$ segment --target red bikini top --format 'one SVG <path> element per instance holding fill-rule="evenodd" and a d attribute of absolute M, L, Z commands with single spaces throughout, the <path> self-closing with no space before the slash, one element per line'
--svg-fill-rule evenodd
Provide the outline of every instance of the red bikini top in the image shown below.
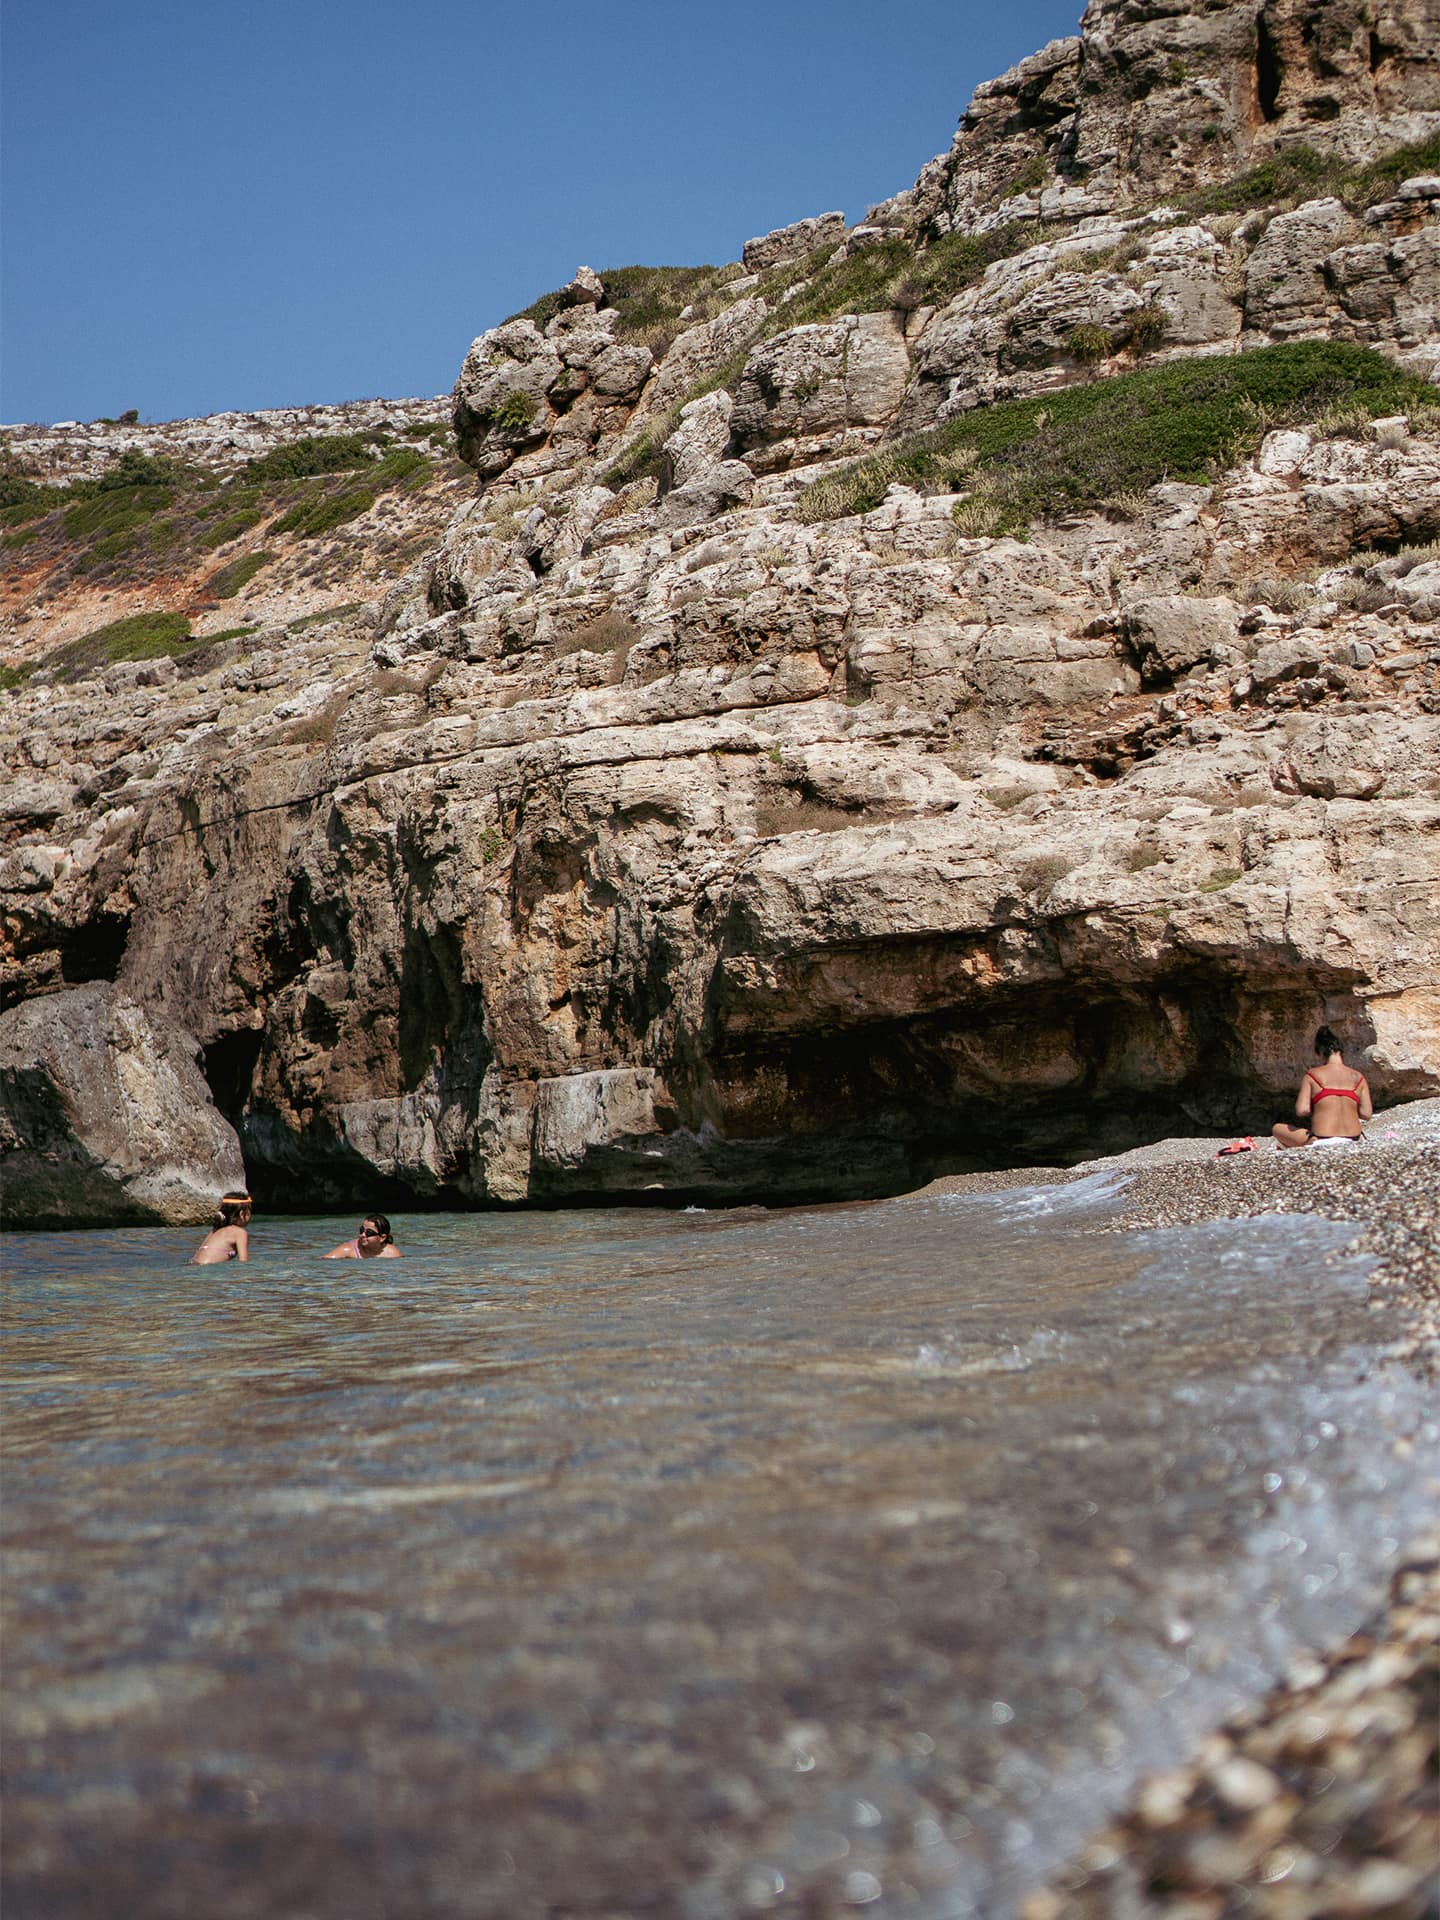
<path fill-rule="evenodd" d="M 1308 1071 L 1306 1077 L 1316 1081 L 1316 1090 L 1312 1095 L 1312 1101 L 1327 1097 L 1343 1097 L 1353 1100 L 1358 1108 L 1360 1097 L 1359 1088 L 1329 1088 L 1324 1086 L 1317 1075 Z"/>

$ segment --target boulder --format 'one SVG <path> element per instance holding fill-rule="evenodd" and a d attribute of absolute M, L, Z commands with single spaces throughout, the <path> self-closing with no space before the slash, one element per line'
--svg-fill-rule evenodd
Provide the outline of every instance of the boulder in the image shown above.
<path fill-rule="evenodd" d="M 664 496 L 655 510 L 655 525 L 668 531 L 695 525 L 733 507 L 747 503 L 753 496 L 755 477 L 747 463 L 737 460 L 721 460 L 701 470 L 698 475 Z"/>
<path fill-rule="evenodd" d="M 1307 203 L 1270 221 L 1247 263 L 1245 293 L 1245 320 L 1247 327 L 1280 337 L 1326 331 L 1324 319 L 1329 297 L 1323 263 L 1351 226 L 1351 217 L 1339 199 L 1325 199 Z"/>
<path fill-rule="evenodd" d="M 679 425 L 664 445 L 665 477 L 669 486 L 683 487 L 699 479 L 723 460 L 730 441 L 731 395 L 722 389 L 691 402 L 682 409 Z"/>
<path fill-rule="evenodd" d="M 890 314 L 864 314 L 822 324 L 795 327 L 756 348 L 749 357 L 736 394 L 731 423 L 736 442 L 742 449 L 846 427 L 888 424 L 900 407 L 909 373 L 909 359 L 902 331 Z"/>
<path fill-rule="evenodd" d="M 1284 789 L 1324 799 L 1370 800 L 1380 793 L 1386 783 L 1385 756 L 1369 720 L 1320 718 L 1305 725 L 1290 742 L 1286 757 L 1277 772 L 1277 786 Z"/>
<path fill-rule="evenodd" d="M 546 398 L 566 371 L 559 350 L 527 319 L 519 319 L 481 335 L 471 344 L 453 394 L 453 420 L 461 457 L 483 477 L 496 476 L 524 449 L 542 442 L 554 416 Z"/>
<path fill-rule="evenodd" d="M 1143 305 L 1142 297 L 1116 274 L 1061 272 L 1023 296 L 1007 316 L 999 366 L 1007 372 L 1046 367 L 1060 360 L 1087 361 L 1107 358 L 1121 347 L 1128 338 L 1127 316 Z"/>
<path fill-rule="evenodd" d="M 740 299 L 711 320 L 697 323 L 678 336 L 653 374 L 637 406 L 632 424 L 651 419 L 675 406 L 699 382 L 756 339 L 769 311 L 763 299 L 749 297 Z"/>
<path fill-rule="evenodd" d="M 845 218 L 842 212 L 834 211 L 808 218 L 747 241 L 742 251 L 742 259 L 747 273 L 765 273 L 776 267 L 793 264 L 821 246 L 837 246 L 845 239 Z"/>
<path fill-rule="evenodd" d="M 1318 647 L 1311 641 L 1298 637 L 1286 637 L 1262 647 L 1251 664 L 1250 675 L 1255 688 L 1262 692 L 1271 690 L 1286 681 L 1315 674 L 1323 663 Z"/>
<path fill-rule="evenodd" d="M 157 1027 L 143 1008 L 110 983 L 93 983 L 25 1002 L 0 1016 L 0 1218 L 7 1228 L 199 1224 L 207 1221 L 221 1192 L 244 1184 L 245 1174 L 237 1134 L 215 1107 L 198 1063 L 198 1043 L 181 1029 Z"/>
<path fill-rule="evenodd" d="M 1144 280 L 1141 292 L 1148 307 L 1161 309 L 1167 317 L 1162 343 L 1167 347 L 1202 345 L 1233 338 L 1241 328 L 1240 308 L 1227 290 L 1224 279 L 1231 258 L 1228 248 L 1202 225 L 1163 229 L 1150 244 L 1139 270 L 1153 277 Z"/>
<path fill-rule="evenodd" d="M 1226 598 L 1206 599 L 1183 595 L 1152 596 L 1130 603 L 1123 612 L 1126 634 L 1139 659 L 1142 676 L 1148 684 L 1166 681 L 1210 659 L 1213 649 L 1234 644 L 1237 635 L 1239 615 L 1235 604 Z"/>

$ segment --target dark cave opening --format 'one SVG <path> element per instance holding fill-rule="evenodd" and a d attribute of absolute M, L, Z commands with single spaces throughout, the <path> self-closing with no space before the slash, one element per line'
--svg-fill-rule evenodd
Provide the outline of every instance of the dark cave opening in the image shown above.
<path fill-rule="evenodd" d="M 263 1033 L 257 1029 L 243 1029 L 222 1036 L 203 1049 L 203 1071 L 217 1108 L 232 1126 L 238 1127 L 248 1099 L 263 1042 Z"/>
<path fill-rule="evenodd" d="M 131 924 L 130 917 L 101 912 L 66 935 L 60 951 L 61 976 L 66 985 L 79 985 L 97 981 L 113 982 L 117 979 L 128 941 Z"/>
<path fill-rule="evenodd" d="M 1262 119 L 1271 123 L 1278 117 L 1280 92 L 1283 79 L 1283 67 L 1263 13 L 1257 21 L 1256 66 L 1257 99 Z"/>

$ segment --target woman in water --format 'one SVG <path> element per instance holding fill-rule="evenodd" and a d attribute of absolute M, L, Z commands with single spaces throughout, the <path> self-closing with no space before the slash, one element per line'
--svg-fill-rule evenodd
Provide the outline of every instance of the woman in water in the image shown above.
<path fill-rule="evenodd" d="M 252 1202 L 249 1194 L 239 1191 L 231 1191 L 223 1195 L 217 1206 L 214 1222 L 192 1258 L 191 1264 L 216 1264 L 234 1259 L 244 1262 L 248 1261 L 248 1226 L 252 1213 Z"/>
<path fill-rule="evenodd" d="M 1360 1122 L 1373 1116 L 1372 1098 L 1364 1075 L 1344 1065 L 1340 1040 L 1328 1026 L 1322 1026 L 1315 1038 L 1315 1052 L 1324 1067 L 1308 1070 L 1300 1085 L 1295 1110 L 1299 1125 L 1278 1122 L 1272 1130 L 1278 1148 L 1354 1144 L 1364 1139 Z"/>
<path fill-rule="evenodd" d="M 338 1245 L 323 1257 L 328 1258 L 359 1259 L 376 1257 L 393 1258 L 401 1257 L 400 1250 L 391 1237 L 390 1223 L 383 1214 L 373 1213 L 366 1216 L 355 1239 Z"/>

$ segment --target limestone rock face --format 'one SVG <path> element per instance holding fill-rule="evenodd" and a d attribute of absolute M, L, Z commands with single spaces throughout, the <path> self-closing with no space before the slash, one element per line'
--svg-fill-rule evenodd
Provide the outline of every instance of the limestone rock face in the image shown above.
<path fill-rule="evenodd" d="M 238 1137 L 215 1109 L 198 1063 L 199 1048 L 189 1034 L 157 1026 L 123 991 L 98 983 L 29 1001 L 0 1015 L 0 1215 L 8 1228 L 93 1225 L 184 1224 L 208 1222 L 220 1193 L 245 1184 Z"/>
<path fill-rule="evenodd" d="M 1393 1 L 1377 10 L 1365 0 L 1330 0 L 1319 10 L 1305 0 L 1268 0 L 1256 9 L 1224 3 L 1182 8 L 1117 0 L 1090 0 L 1077 38 L 1057 41 L 975 92 L 950 153 L 924 170 L 912 191 L 871 210 L 872 220 L 904 221 L 935 232 L 974 231 L 1013 219 L 1079 219 L 1224 178 L 1298 141 L 1362 161 L 1403 143 L 1424 141 L 1440 124 L 1440 25 L 1431 0 Z"/>
<path fill-rule="evenodd" d="M 678 336 L 643 391 L 633 417 L 636 423 L 664 414 L 700 382 L 756 339 L 767 316 L 766 303 L 759 297 L 742 297 L 712 319 L 694 324 Z"/>
<path fill-rule="evenodd" d="M 530 318 L 515 319 L 478 337 L 468 352 L 453 394 L 453 418 L 460 454 L 484 478 L 496 478 L 522 453 L 550 441 L 558 453 L 572 457 L 588 450 L 606 429 L 624 424 L 617 408 L 637 401 L 654 361 L 649 348 L 615 338 L 620 315 L 613 309 L 596 310 L 604 288 L 590 269 L 583 269 L 565 293 L 569 301 L 547 323 L 543 333 Z"/>
<path fill-rule="evenodd" d="M 845 238 L 845 218 L 842 212 L 831 212 L 805 219 L 746 242 L 742 252 L 742 260 L 747 273 L 762 274 L 776 267 L 791 264 L 820 247 L 836 245 Z"/>
<path fill-rule="evenodd" d="M 1229 599 L 1205 599 L 1174 595 L 1148 597 L 1127 605 L 1125 612 L 1126 627 L 1148 680 L 1164 682 L 1223 653 L 1238 637 L 1239 610 Z"/>
<path fill-rule="evenodd" d="M 1272 219 L 1247 263 L 1245 323 L 1277 337 L 1316 331 L 1327 302 L 1327 290 L 1322 262 L 1351 228 L 1350 218 L 1340 201 L 1325 198 Z"/>
<path fill-rule="evenodd" d="M 666 476 L 672 486 L 684 487 L 714 469 L 723 458 L 731 440 L 732 397 L 721 390 L 691 402 L 681 411 L 680 424 L 665 444 Z"/>
<path fill-rule="evenodd" d="M 0 970 L 16 1190 L 37 1219 L 79 1218 L 164 1218 L 179 1187 L 198 1220 L 244 1158 L 261 1205 L 527 1204 L 622 1196 L 794 1199 L 879 1192 L 964 1164 L 1092 1153 L 1186 1127 L 1255 1129 L 1287 1108 L 1314 1028 L 1328 1018 L 1385 1102 L 1440 1092 L 1440 438 L 1429 406 L 1374 423 L 1350 408 L 1279 421 L 1251 458 L 997 537 L 963 465 L 913 486 L 891 443 L 975 409 L 1145 367 L 1312 337 L 1372 345 L 1427 380 L 1440 374 L 1440 180 L 1394 167 L 1366 200 L 1325 158 L 1362 159 L 1438 125 L 1431 0 L 1179 7 L 1094 0 L 1080 30 L 976 93 L 953 148 L 849 234 L 834 213 L 761 237 L 662 328 L 625 318 L 593 271 L 473 342 L 453 394 L 457 440 L 479 483 L 445 530 L 363 613 L 229 640 L 213 653 L 22 679 L 0 705 Z M 1304 142 L 1319 151 L 1315 189 L 1218 215 L 1163 202 Z M 871 511 L 816 521 L 802 490 L 863 454 L 877 479 Z M 889 271 L 870 313 L 831 312 L 816 300 L 851 257 Z M 142 1081 L 144 1126 L 113 1120 Z"/>
<path fill-rule="evenodd" d="M 890 422 L 898 412 L 909 374 L 909 358 L 901 331 L 890 314 L 865 314 L 830 324 L 797 327 L 758 347 L 749 357 L 735 399 L 730 428 L 741 451 L 855 427 L 868 427 Z"/>

